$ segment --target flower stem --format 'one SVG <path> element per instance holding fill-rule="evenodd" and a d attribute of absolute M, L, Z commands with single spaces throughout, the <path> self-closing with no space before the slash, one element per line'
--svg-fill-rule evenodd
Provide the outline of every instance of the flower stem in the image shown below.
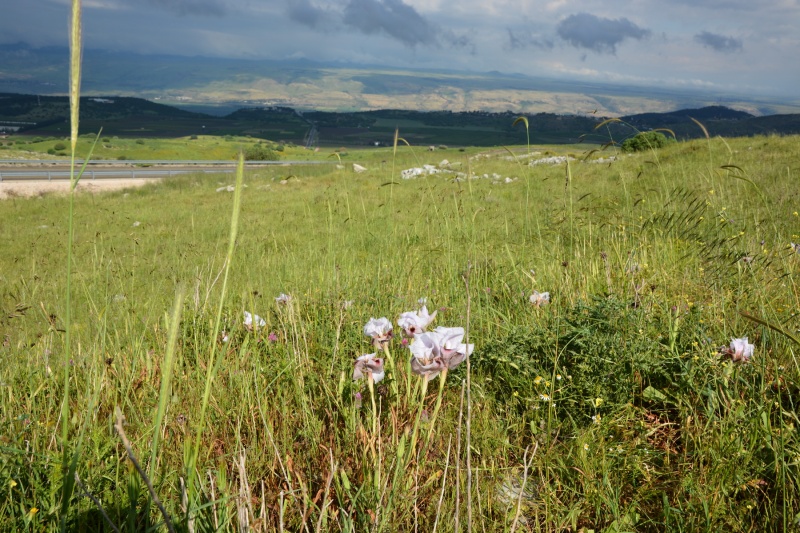
<path fill-rule="evenodd" d="M 390 385 L 393 398 L 396 399 L 398 398 L 398 388 L 397 381 L 398 377 L 397 375 L 395 363 L 390 350 L 388 341 L 381 343 L 381 347 L 386 355 L 387 365 L 391 373 Z"/>
<path fill-rule="evenodd" d="M 377 426 L 378 418 L 378 414 L 376 406 L 374 383 L 372 373 L 367 373 L 367 381 L 370 395 L 372 410 L 372 446 L 369 447 L 373 450 L 374 468 L 375 487 L 380 487 L 380 463 L 379 456 L 375 447 L 375 441 L 378 440 L 378 431 Z"/>
<path fill-rule="evenodd" d="M 448 372 L 448 368 L 444 368 L 440 374 L 439 379 L 439 389 L 436 403 L 430 421 L 430 425 L 427 436 L 425 445 L 427 447 L 430 443 L 435 426 L 435 422 L 440 409 L 443 397 L 443 392 L 444 386 Z"/>
<path fill-rule="evenodd" d="M 372 409 L 372 429 L 373 437 L 377 434 L 377 413 L 375 396 L 374 383 L 372 373 L 368 373 L 367 376 L 368 388 L 370 393 L 370 397 Z"/>
<path fill-rule="evenodd" d="M 425 398 L 427 391 L 428 381 L 427 377 L 422 377 L 422 387 L 419 406 L 412 434 L 411 443 L 409 450 L 409 457 L 414 457 L 418 432 L 421 420 L 422 411 L 424 410 Z"/>

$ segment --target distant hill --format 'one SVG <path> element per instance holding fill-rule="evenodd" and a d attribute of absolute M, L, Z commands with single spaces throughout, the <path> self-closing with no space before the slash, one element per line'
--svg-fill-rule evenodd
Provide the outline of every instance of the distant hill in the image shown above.
<path fill-rule="evenodd" d="M 621 121 L 640 131 L 655 129 L 667 129 L 673 132 L 677 138 L 696 138 L 704 135 L 702 129 L 694 120 L 703 125 L 711 136 L 723 136 L 734 137 L 761 134 L 800 134 L 800 114 L 784 114 L 758 117 L 746 112 L 736 110 L 721 106 L 709 106 L 697 109 L 686 109 L 665 113 L 646 113 L 620 117 Z"/>
<path fill-rule="evenodd" d="M 422 111 L 477 111 L 525 114 L 546 113 L 580 115 L 594 111 L 601 116 L 619 116 L 720 104 L 759 115 L 800 112 L 800 99 L 793 102 L 749 98 L 709 92 L 557 80 L 505 73 L 389 68 L 379 65 L 360 65 L 344 63 L 323 63 L 306 60 L 241 60 L 109 52 L 95 49 L 85 49 L 83 55 L 82 91 L 89 96 L 112 94 L 135 97 L 182 106 L 214 105 L 226 108 L 252 106 L 281 106 L 296 109 L 344 112 L 395 109 Z M 0 91 L 43 95 L 66 94 L 68 49 L 64 47 L 37 48 L 20 43 L 0 45 Z"/>
<path fill-rule="evenodd" d="M 223 116 L 194 112 L 138 98 L 107 96 L 81 97 L 81 133 L 96 133 L 102 129 L 104 135 L 136 137 L 177 137 L 195 135 L 241 135 L 297 144 L 340 145 L 391 145 L 396 127 L 408 142 L 419 145 L 489 146 L 523 144 L 526 140 L 524 128 L 512 125 L 519 114 L 508 112 L 486 112 L 415 111 L 392 109 L 351 112 L 301 111 L 281 106 L 242 108 Z M 783 134 L 800 133 L 800 115 L 776 115 L 761 117 L 719 106 L 670 112 L 631 115 L 609 125 L 613 138 L 619 141 L 639 131 L 654 129 L 669 129 L 680 139 L 700 137 L 704 132 L 691 118 L 703 124 L 711 135 L 738 136 L 772 133 Z M 69 105 L 67 97 L 0 93 L 0 129 L 9 124 L 18 134 L 62 137 L 69 134 Z M 593 115 L 560 115 L 549 113 L 529 114 L 531 143 L 552 144 L 584 142 L 605 143 L 609 140 L 608 131 L 595 129 L 604 118 Z"/>

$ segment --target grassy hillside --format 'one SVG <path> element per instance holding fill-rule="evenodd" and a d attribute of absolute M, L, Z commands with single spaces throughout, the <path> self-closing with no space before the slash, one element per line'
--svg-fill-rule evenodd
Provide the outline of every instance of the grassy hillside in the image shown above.
<path fill-rule="evenodd" d="M 558 147 L 470 152 L 447 151 L 448 171 L 402 180 L 401 170 L 441 162 L 442 154 L 401 147 L 349 152 L 342 167 L 263 168 L 245 175 L 232 260 L 227 262 L 234 194 L 217 191 L 221 177 L 186 176 L 139 189 L 76 199 L 70 360 L 65 357 L 67 199 L 55 196 L 5 201 L 0 212 L 0 331 L 4 340 L 0 352 L 0 530 L 55 530 L 62 515 L 69 530 L 111 530 L 91 494 L 111 522 L 126 532 L 158 527 L 164 519 L 128 458 L 115 409 L 126 417 L 120 425 L 169 517 L 180 530 L 335 531 L 458 531 L 470 520 L 473 531 L 790 531 L 800 511 L 797 335 L 800 267 L 797 182 L 798 136 L 678 142 L 660 151 L 624 156 L 609 150 L 591 155 Z M 475 350 L 468 360 L 427 384 L 409 371 L 411 353 L 396 321 L 400 313 L 418 309 L 421 296 L 437 315 L 432 326 L 464 327 Z M 375 386 L 351 379 L 357 356 L 377 352 L 362 330 L 371 316 L 392 320 L 396 336 L 382 353 L 386 377 Z M 62 447 L 80 452 L 75 459 L 80 485 L 61 513 Z M 749 363 L 736 362 L 724 347 L 745 336 L 755 347 Z M 68 420 L 60 419 L 64 377 L 69 377 Z M 243 311 L 255 312 L 265 321 L 248 330 Z M 540 160 L 570 152 L 577 159 L 548 165 Z M 549 293 L 549 303 L 532 304 L 532 292 Z M 183 509 L 181 485 L 186 482 L 190 517 Z M 198 442 L 196 470 L 186 467 Z M 356 174 L 352 161 L 368 169 Z"/>

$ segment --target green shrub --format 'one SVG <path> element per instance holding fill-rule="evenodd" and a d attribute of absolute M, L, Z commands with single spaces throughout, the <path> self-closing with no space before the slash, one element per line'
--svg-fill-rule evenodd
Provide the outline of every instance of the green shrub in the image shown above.
<path fill-rule="evenodd" d="M 66 144 L 62 142 L 57 142 L 53 147 L 54 150 L 59 151 L 64 150 L 67 148 Z"/>
<path fill-rule="evenodd" d="M 145 143 L 143 139 L 138 139 L 134 142 L 139 145 L 144 145 Z"/>
<path fill-rule="evenodd" d="M 275 161 L 279 159 L 278 154 L 273 150 L 263 145 L 258 144 L 248 148 L 244 152 L 245 159 L 249 161 Z"/>
<path fill-rule="evenodd" d="M 656 390 L 681 386 L 674 377 L 681 374 L 683 361 L 678 358 L 665 356 L 665 344 L 653 340 L 669 325 L 658 322 L 664 318 L 631 306 L 629 301 L 597 297 L 587 302 L 580 302 L 564 312 L 562 329 L 557 339 L 548 338 L 548 324 L 541 324 L 539 329 L 518 330 L 492 340 L 475 363 L 476 370 L 489 377 L 486 389 L 511 408 L 535 420 L 533 409 L 547 398 L 557 402 L 557 412 L 578 426 L 592 424 L 592 416 L 629 403 L 637 404 L 643 402 L 642 391 L 648 387 Z M 697 320 L 687 320 L 687 329 L 677 332 L 676 342 L 679 350 L 689 352 L 691 343 L 699 337 L 690 327 Z M 563 346 L 557 358 L 553 354 L 553 345 Z"/>
<path fill-rule="evenodd" d="M 660 132 L 654 131 L 641 132 L 625 140 L 621 146 L 622 151 L 627 152 L 635 152 L 658 148 L 661 148 L 675 141 L 675 138 L 668 138 Z"/>
<path fill-rule="evenodd" d="M 54 155 L 56 154 L 56 150 L 52 148 L 51 148 L 47 150 L 47 153 L 50 155 Z"/>
<path fill-rule="evenodd" d="M 127 160 L 127 156 L 123 155 L 121 155 L 117 157 L 117 160 Z"/>
<path fill-rule="evenodd" d="M 280 144 L 275 147 L 275 151 L 280 152 L 284 152 L 285 148 L 286 147 L 282 144 Z"/>
<path fill-rule="evenodd" d="M 196 135 L 191 135 L 190 138 L 190 140 L 197 140 L 198 138 L 198 136 Z"/>

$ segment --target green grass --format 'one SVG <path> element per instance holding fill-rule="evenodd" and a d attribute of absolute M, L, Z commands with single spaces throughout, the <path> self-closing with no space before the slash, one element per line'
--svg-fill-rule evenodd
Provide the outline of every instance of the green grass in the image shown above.
<path fill-rule="evenodd" d="M 261 142 L 270 147 L 279 144 L 254 138 L 235 136 L 208 136 L 202 135 L 172 139 L 143 137 L 131 138 L 102 135 L 92 154 L 92 160 L 115 160 L 119 159 L 154 160 L 235 160 L 240 152 L 256 143 Z M 31 139 L 24 143 L 20 137 L 17 143 L 2 153 L 4 159 L 25 158 L 49 158 L 55 154 L 67 155 L 64 149 L 57 149 L 59 144 L 63 145 L 65 141 L 53 138 Z M 304 160 L 314 158 L 313 154 L 303 149 L 288 144 L 280 155 L 283 159 Z M 78 158 L 87 154 L 94 141 L 95 136 L 84 135 L 79 138 L 77 149 Z"/>
<path fill-rule="evenodd" d="M 792 136 L 681 142 L 660 151 L 621 156 L 614 164 L 569 163 L 570 181 L 564 165 L 529 167 L 504 150 L 424 153 L 399 146 L 392 176 L 392 149 L 349 153 L 342 162 L 358 161 L 370 170 L 362 174 L 330 166 L 262 169 L 246 173 L 233 255 L 229 255 L 233 194 L 215 191 L 231 177 L 187 176 L 133 190 L 75 197 L 70 360 L 65 362 L 67 198 L 7 199 L 0 210 L 0 332 L 0 530 L 55 530 L 62 517 L 70 530 L 111 530 L 87 491 L 97 499 L 112 522 L 124 532 L 165 527 L 141 477 L 132 469 L 114 425 L 116 407 L 124 414 L 127 438 L 177 529 L 190 527 L 181 502 L 181 482 L 187 482 L 188 513 L 196 530 L 235 530 L 244 509 L 255 531 L 387 531 L 464 529 L 469 515 L 475 531 L 525 530 L 694 531 L 791 530 L 800 511 L 797 347 L 788 337 L 741 316 L 743 310 L 791 333 L 798 331 L 798 255 L 789 245 L 800 240 L 796 181 L 800 139 Z M 409 351 L 395 338 L 390 347 L 397 369 L 375 388 L 376 414 L 365 383 L 349 380 L 356 356 L 374 351 L 361 331 L 368 319 L 412 310 L 422 295 L 440 312 L 434 325 L 469 327 L 469 341 L 477 345 L 471 360 L 471 514 L 467 515 L 466 408 L 461 403 L 464 364 L 450 373 L 429 446 L 409 447 L 420 404 L 417 378 L 404 373 Z M 446 158 L 463 172 L 500 177 L 453 181 L 453 174 L 401 180 L 399 170 Z M 74 450 L 80 434 L 84 438 L 77 461 L 78 484 L 61 513 L 62 450 Z M 717 353 L 719 347 L 745 335 L 756 345 L 752 363 L 739 366 Z M 69 366 L 69 433 L 60 437 L 65 366 Z M 244 309 L 260 314 L 268 324 L 252 333 L 242 326 Z M 551 294 L 551 304 L 536 309 L 527 300 L 533 289 Z M 530 147 L 532 151 L 583 154 L 579 148 Z M 436 403 L 437 382 L 422 403 L 429 414 Z M 294 296 L 288 307 L 275 302 L 281 292 Z M 421 437 L 430 429 L 421 415 Z"/>

